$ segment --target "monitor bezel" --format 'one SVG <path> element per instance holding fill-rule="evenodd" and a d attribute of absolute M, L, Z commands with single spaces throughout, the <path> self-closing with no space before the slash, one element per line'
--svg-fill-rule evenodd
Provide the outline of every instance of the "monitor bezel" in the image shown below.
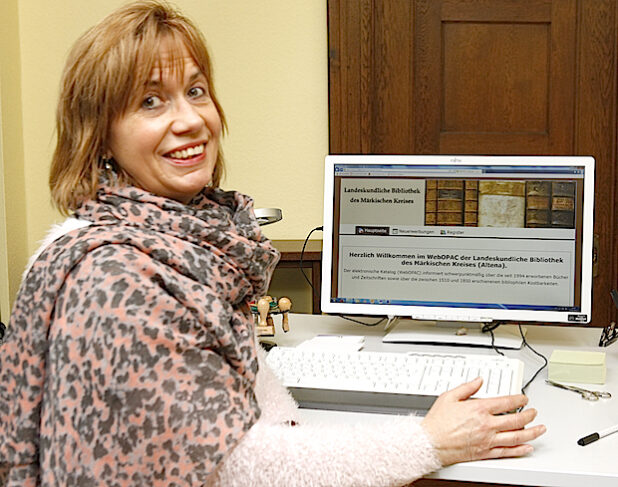
<path fill-rule="evenodd" d="M 469 321 L 546 322 L 579 325 L 590 323 L 592 308 L 592 271 L 595 165 L 595 159 L 590 156 L 497 156 L 475 155 L 327 155 L 325 160 L 323 240 L 322 261 L 321 311 L 328 314 L 371 315 L 395 317 L 408 317 L 425 320 Z M 499 309 L 457 308 L 426 306 L 352 303 L 330 302 L 332 276 L 333 248 L 334 169 L 336 164 L 391 165 L 423 165 L 444 164 L 456 166 L 476 165 L 561 166 L 584 166 L 583 220 L 582 225 L 581 311 L 577 313 L 570 311 L 536 311 L 511 309 L 505 310 Z"/>

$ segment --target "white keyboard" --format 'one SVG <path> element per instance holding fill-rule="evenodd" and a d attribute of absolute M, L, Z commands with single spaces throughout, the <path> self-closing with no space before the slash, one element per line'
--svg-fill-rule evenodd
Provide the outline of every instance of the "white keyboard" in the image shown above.
<path fill-rule="evenodd" d="M 484 378 L 482 388 L 473 397 L 479 398 L 521 393 L 524 364 L 519 360 L 497 355 L 446 354 L 436 353 L 398 353 L 362 351 L 344 352 L 329 350 L 314 350 L 280 347 L 273 347 L 267 357 L 267 362 L 302 407 L 317 409 L 327 409 L 369 412 L 406 413 L 412 411 L 426 411 L 442 392 L 480 376 Z"/>

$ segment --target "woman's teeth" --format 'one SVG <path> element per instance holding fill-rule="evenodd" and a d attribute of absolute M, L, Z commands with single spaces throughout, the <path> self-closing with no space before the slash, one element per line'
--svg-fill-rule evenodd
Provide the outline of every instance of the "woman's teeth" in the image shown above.
<path fill-rule="evenodd" d="M 204 144 L 200 144 L 200 145 L 188 148 L 188 149 L 179 150 L 169 153 L 169 157 L 176 159 L 187 159 L 203 153 L 204 151 Z"/>

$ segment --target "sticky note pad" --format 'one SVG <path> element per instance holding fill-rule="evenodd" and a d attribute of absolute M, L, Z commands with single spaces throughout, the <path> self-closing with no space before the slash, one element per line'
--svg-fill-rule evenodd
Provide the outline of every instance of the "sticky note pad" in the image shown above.
<path fill-rule="evenodd" d="M 606 376 L 605 352 L 574 351 L 566 350 L 554 350 L 550 358 L 548 376 L 550 380 L 561 382 L 589 383 L 596 384 L 604 384 Z"/>

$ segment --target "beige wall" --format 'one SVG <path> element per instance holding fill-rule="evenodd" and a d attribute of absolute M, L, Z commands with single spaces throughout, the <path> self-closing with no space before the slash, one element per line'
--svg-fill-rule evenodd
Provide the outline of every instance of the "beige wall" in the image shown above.
<path fill-rule="evenodd" d="M 256 207 L 280 207 L 285 220 L 264 228 L 272 239 L 302 239 L 314 227 L 322 224 L 323 159 L 328 149 L 326 0 L 175 0 L 175 4 L 202 28 L 213 56 L 216 88 L 229 123 L 229 133 L 223 143 L 228 170 L 223 186 L 250 194 L 256 199 Z M 4 180 L 9 245 L 0 255 L 9 261 L 10 294 L 13 298 L 21 269 L 50 224 L 61 219 L 49 202 L 47 174 L 54 145 L 54 112 L 61 69 L 71 44 L 85 29 L 125 1 L 119 0 L 0 0 L 0 16 L 3 20 L 0 37 L 3 128 L 10 131 L 10 147 L 3 136 Z M 11 91 L 9 106 L 5 108 L 5 88 Z M 18 216 L 22 227 L 9 223 Z M 4 280 L 0 264 L 0 283 Z"/>
<path fill-rule="evenodd" d="M 18 16 L 18 0 L 0 0 L 0 191 L 0 275 L 0 313 L 3 320 L 7 320 L 10 307 L 9 300 L 17 291 L 23 266 L 28 254 L 27 229 L 27 215 L 24 176 L 24 165 L 21 94 L 20 51 Z"/>

